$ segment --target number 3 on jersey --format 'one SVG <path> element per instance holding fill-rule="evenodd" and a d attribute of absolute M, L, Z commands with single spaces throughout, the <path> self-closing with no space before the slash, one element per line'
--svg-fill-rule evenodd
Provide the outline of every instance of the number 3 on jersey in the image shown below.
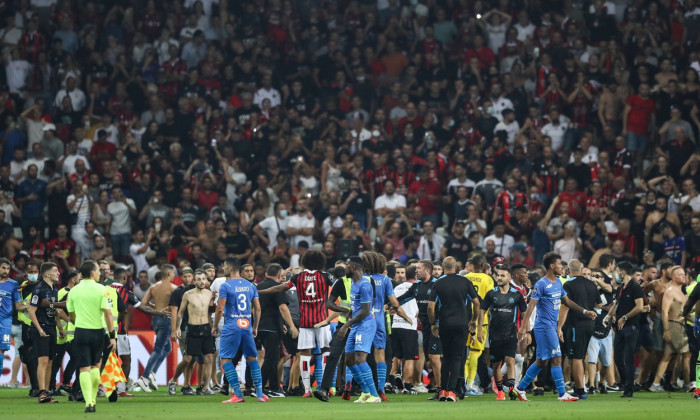
<path fill-rule="evenodd" d="M 240 311 L 245 311 L 247 308 L 247 299 L 246 295 L 242 294 L 238 296 L 238 304 L 237 306 Z"/>
<path fill-rule="evenodd" d="M 315 284 L 316 283 L 310 282 L 306 287 L 304 292 L 307 297 L 316 298 Z"/>

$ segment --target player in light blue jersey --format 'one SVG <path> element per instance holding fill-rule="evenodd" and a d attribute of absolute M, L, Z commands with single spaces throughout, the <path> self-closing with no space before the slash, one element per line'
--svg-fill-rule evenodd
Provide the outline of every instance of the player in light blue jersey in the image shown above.
<path fill-rule="evenodd" d="M 396 311 L 396 313 L 412 325 L 412 321 L 403 310 L 394 294 L 393 286 L 390 278 L 383 274 L 385 272 L 387 261 L 383 254 L 376 252 L 364 252 L 362 256 L 363 262 L 363 271 L 370 277 L 374 284 L 375 292 L 373 307 L 374 318 L 376 323 L 376 332 L 373 341 L 375 359 L 377 366 L 377 384 L 379 397 L 384 401 L 388 401 L 385 395 L 385 390 L 387 367 L 385 355 L 386 342 L 387 338 L 386 325 L 386 320 L 384 308 L 385 303 L 388 301 Z"/>
<path fill-rule="evenodd" d="M 519 342 L 523 339 L 529 328 L 529 319 L 536 306 L 537 313 L 534 325 L 534 335 L 537 347 L 536 360 L 528 369 L 518 386 L 513 389 L 513 395 L 523 401 L 527 401 L 525 390 L 540 372 L 546 361 L 551 359 L 551 373 L 557 388 L 560 401 L 577 401 L 578 397 L 573 397 L 566 392 L 561 363 L 561 354 L 557 329 L 559 311 L 561 302 L 571 310 L 576 311 L 592 319 L 596 319 L 596 313 L 582 308 L 568 298 L 558 277 L 563 275 L 564 268 L 559 254 L 551 252 L 544 255 L 543 264 L 548 273 L 534 285 L 529 305 L 523 317 L 523 322 L 518 334 Z"/>
<path fill-rule="evenodd" d="M 4 354 L 10 347 L 13 309 L 20 311 L 26 309 L 26 305 L 23 304 L 19 293 L 19 284 L 14 280 L 8 278 L 11 270 L 11 262 L 3 257 L 0 261 L 0 375 L 2 371 L 4 360 Z"/>
<path fill-rule="evenodd" d="M 250 367 L 258 402 L 267 402 L 268 398 L 263 393 L 261 369 L 257 359 L 257 351 L 255 342 L 261 311 L 257 289 L 254 284 L 240 277 L 241 262 L 236 258 L 227 258 L 222 266 L 228 280 L 221 285 L 218 294 L 218 302 L 212 334 L 215 336 L 219 334 L 216 327 L 224 316 L 224 325 L 221 332 L 220 347 L 220 355 L 222 367 L 225 375 L 234 391 L 234 396 L 222 403 L 239 403 L 244 401 L 235 367 L 232 361 L 240 348 Z"/>
<path fill-rule="evenodd" d="M 345 349 L 345 355 L 346 365 L 352 373 L 354 378 L 362 387 L 362 394 L 356 403 L 378 403 L 382 401 L 378 395 L 371 370 L 366 360 L 371 348 L 376 330 L 376 324 L 372 311 L 374 296 L 374 290 L 369 277 L 362 275 L 362 266 L 354 262 L 349 262 L 347 269 L 348 275 L 352 277 L 353 281 L 350 292 L 352 311 L 352 318 L 348 319 L 338 332 L 338 337 L 343 338 L 349 332 Z"/>

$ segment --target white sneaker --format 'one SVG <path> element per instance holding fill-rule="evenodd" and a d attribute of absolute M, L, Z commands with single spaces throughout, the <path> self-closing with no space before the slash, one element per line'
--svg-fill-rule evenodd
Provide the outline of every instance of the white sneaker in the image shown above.
<path fill-rule="evenodd" d="M 686 390 L 689 392 L 694 392 L 696 388 L 696 381 L 692 381 L 686 386 Z"/>
<path fill-rule="evenodd" d="M 413 388 L 417 393 L 422 394 L 428 393 L 428 390 L 423 383 L 422 385 L 422 383 L 418 385 L 413 387 Z"/>
<path fill-rule="evenodd" d="M 129 392 L 133 390 L 135 385 L 135 382 L 130 378 L 129 378 L 126 384 L 126 391 Z"/>
<path fill-rule="evenodd" d="M 521 401 L 528 401 L 526 391 L 522 391 L 517 388 L 517 385 L 511 392 L 515 393 L 515 396 Z"/>
<path fill-rule="evenodd" d="M 650 392 L 665 392 L 665 391 L 662 385 L 660 384 L 652 384 L 649 389 Z"/>
<path fill-rule="evenodd" d="M 580 400 L 579 399 L 578 397 L 571 396 L 568 392 L 563 395 L 559 397 L 558 398 L 559 401 L 571 402 Z"/>
<path fill-rule="evenodd" d="M 149 383 L 150 381 L 146 378 L 142 376 L 138 379 L 136 383 L 141 390 L 148 393 L 152 392 L 150 388 Z"/>
<path fill-rule="evenodd" d="M 150 388 L 154 391 L 158 391 L 158 387 L 156 379 L 154 372 L 151 372 L 151 373 L 148 378 Z"/>

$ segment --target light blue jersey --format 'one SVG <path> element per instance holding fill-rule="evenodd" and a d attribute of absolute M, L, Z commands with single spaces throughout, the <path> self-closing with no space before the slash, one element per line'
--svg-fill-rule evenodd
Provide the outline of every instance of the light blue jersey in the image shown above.
<path fill-rule="evenodd" d="M 16 302 L 20 302 L 21 298 L 18 289 L 19 285 L 15 280 L 9 279 L 7 281 L 0 283 L 0 327 L 11 328 L 13 311 Z"/>
<path fill-rule="evenodd" d="M 537 313 L 534 325 L 534 330 L 554 329 L 556 332 L 561 301 L 567 294 L 563 287 L 561 282 L 558 278 L 553 282 L 543 276 L 535 285 L 530 299 L 537 300 Z"/>
<path fill-rule="evenodd" d="M 242 330 L 250 330 L 252 322 L 252 308 L 253 300 L 259 297 L 257 289 L 254 284 L 244 279 L 239 278 L 237 279 L 231 279 L 223 283 L 219 291 L 219 299 L 226 299 L 224 311 L 224 326 L 222 334 L 236 332 Z"/>
<path fill-rule="evenodd" d="M 376 324 L 374 320 L 373 310 L 371 308 L 368 316 L 352 326 L 348 335 L 345 349 L 346 353 L 351 353 L 359 351 L 367 353 L 371 352 L 372 343 L 374 339 L 376 330 Z M 350 294 L 352 305 L 352 315 L 353 317 L 362 310 L 362 305 L 369 303 L 372 307 L 374 292 L 368 276 L 364 276 L 361 280 L 352 284 Z"/>

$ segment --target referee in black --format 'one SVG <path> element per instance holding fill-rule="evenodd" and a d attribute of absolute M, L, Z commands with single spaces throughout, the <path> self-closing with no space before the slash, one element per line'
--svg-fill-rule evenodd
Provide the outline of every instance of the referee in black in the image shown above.
<path fill-rule="evenodd" d="M 442 264 L 444 274 L 436 281 L 430 296 L 428 306 L 428 316 L 433 336 L 441 338 L 444 359 L 441 368 L 441 381 L 442 389 L 439 394 L 439 401 L 457 402 L 456 390 L 458 378 L 463 377 L 461 373 L 463 369 L 463 354 L 466 347 L 467 335 L 475 331 L 481 336 L 483 320 L 480 308 L 480 302 L 479 297 L 471 281 L 464 277 L 456 274 L 456 260 L 452 257 L 446 257 Z M 483 337 L 478 338 L 483 342 Z"/>
<path fill-rule="evenodd" d="M 587 354 L 588 345 L 595 329 L 595 321 L 574 311 L 568 316 L 569 308 L 565 305 L 560 308 L 559 321 L 558 325 L 559 329 L 558 333 L 561 342 L 566 345 L 564 354 L 571 360 L 571 369 L 574 382 L 574 396 L 584 400 L 588 398 L 584 386 L 584 365 L 583 360 Z M 563 286 L 570 300 L 574 302 L 587 311 L 593 311 L 602 307 L 602 301 L 595 283 L 582 275 L 584 265 L 580 260 L 572 259 L 568 265 L 571 277 Z"/>
<path fill-rule="evenodd" d="M 116 335 L 111 308 L 117 302 L 111 302 L 107 288 L 95 280 L 100 278 L 100 268 L 95 260 L 87 260 L 79 267 L 83 280 L 69 292 L 66 308 L 75 327 L 74 344 L 76 351 L 76 365 L 80 372 L 79 379 L 86 406 L 85 413 L 94 413 L 98 389 L 100 382 L 101 359 L 104 345 L 104 335 L 103 318 L 107 326 L 110 344 L 109 350 L 116 348 Z"/>

